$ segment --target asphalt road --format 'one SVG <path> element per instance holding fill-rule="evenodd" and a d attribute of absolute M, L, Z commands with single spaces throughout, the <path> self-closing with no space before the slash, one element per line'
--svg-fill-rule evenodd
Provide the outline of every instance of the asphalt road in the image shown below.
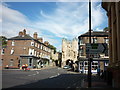
<path fill-rule="evenodd" d="M 54 68 L 42 70 L 33 70 L 29 71 L 15 70 L 3 70 L 2 75 L 2 88 L 79 88 L 81 87 L 81 83 L 83 79 L 85 76 L 82 75 L 78 73 L 72 72 L 56 67 Z"/>

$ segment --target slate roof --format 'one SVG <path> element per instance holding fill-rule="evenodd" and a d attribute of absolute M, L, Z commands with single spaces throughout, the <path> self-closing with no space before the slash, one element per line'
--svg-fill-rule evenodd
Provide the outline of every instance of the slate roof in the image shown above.
<path fill-rule="evenodd" d="M 18 36 L 7 39 L 10 40 L 34 40 L 39 43 L 44 44 L 42 45 L 46 46 L 45 44 L 40 42 L 37 40 L 33 38 L 28 34 L 27 34 L 23 36 Z M 49 47 L 49 48 L 50 48 L 51 47 Z M 47 46 L 47 47 L 48 47 L 48 46 Z"/>
<path fill-rule="evenodd" d="M 27 34 L 23 36 L 18 36 L 7 39 L 9 40 L 33 40 L 35 39 L 31 37 L 31 36 Z"/>
<path fill-rule="evenodd" d="M 108 32 L 98 31 L 93 31 L 92 33 L 91 31 L 91 36 L 94 37 L 94 36 L 99 37 L 108 37 Z M 87 32 L 83 34 L 78 37 L 89 37 L 89 32 Z"/>

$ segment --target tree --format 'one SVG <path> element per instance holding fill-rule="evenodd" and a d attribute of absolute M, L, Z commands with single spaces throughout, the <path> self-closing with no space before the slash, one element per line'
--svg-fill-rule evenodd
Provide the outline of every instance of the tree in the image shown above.
<path fill-rule="evenodd" d="M 0 44 L 2 44 L 2 46 L 7 46 L 7 38 L 4 36 L 0 36 Z"/>
<path fill-rule="evenodd" d="M 102 30 L 104 31 L 108 31 L 108 27 L 106 27 Z"/>
<path fill-rule="evenodd" d="M 56 53 L 56 47 L 54 47 L 54 46 L 49 44 L 48 47 L 49 47 L 54 50 L 54 53 Z"/>

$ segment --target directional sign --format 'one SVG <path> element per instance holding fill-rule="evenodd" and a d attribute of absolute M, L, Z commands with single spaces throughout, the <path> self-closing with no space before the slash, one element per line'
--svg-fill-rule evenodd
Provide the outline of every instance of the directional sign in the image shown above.
<path fill-rule="evenodd" d="M 91 43 L 93 44 L 86 43 L 86 54 L 97 54 L 108 53 L 108 47 L 106 43 Z"/>

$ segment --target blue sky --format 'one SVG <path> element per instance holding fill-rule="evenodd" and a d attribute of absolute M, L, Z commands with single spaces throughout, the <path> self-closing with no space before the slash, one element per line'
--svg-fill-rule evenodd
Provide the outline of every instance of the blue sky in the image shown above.
<path fill-rule="evenodd" d="M 66 38 L 70 40 L 88 31 L 88 3 L 86 2 L 6 2 L 8 3 L 4 3 L 0 4 L 0 9 L 1 7 L 2 11 L 0 11 L 0 24 L 2 24 L 2 35 L 3 35 L 9 38 L 10 37 L 12 37 L 18 35 L 18 32 L 24 29 L 24 27 L 27 31 L 27 33 L 31 35 L 32 37 L 34 32 L 37 32 L 39 37 L 43 37 L 44 42 L 45 41 L 48 41 L 53 45 L 59 50 L 61 50 L 62 38 Z M 96 31 L 101 30 L 103 30 L 103 28 L 107 27 L 107 18 L 106 13 L 104 9 L 102 9 L 101 4 L 100 2 L 96 2 L 92 3 L 92 29 Z"/>

